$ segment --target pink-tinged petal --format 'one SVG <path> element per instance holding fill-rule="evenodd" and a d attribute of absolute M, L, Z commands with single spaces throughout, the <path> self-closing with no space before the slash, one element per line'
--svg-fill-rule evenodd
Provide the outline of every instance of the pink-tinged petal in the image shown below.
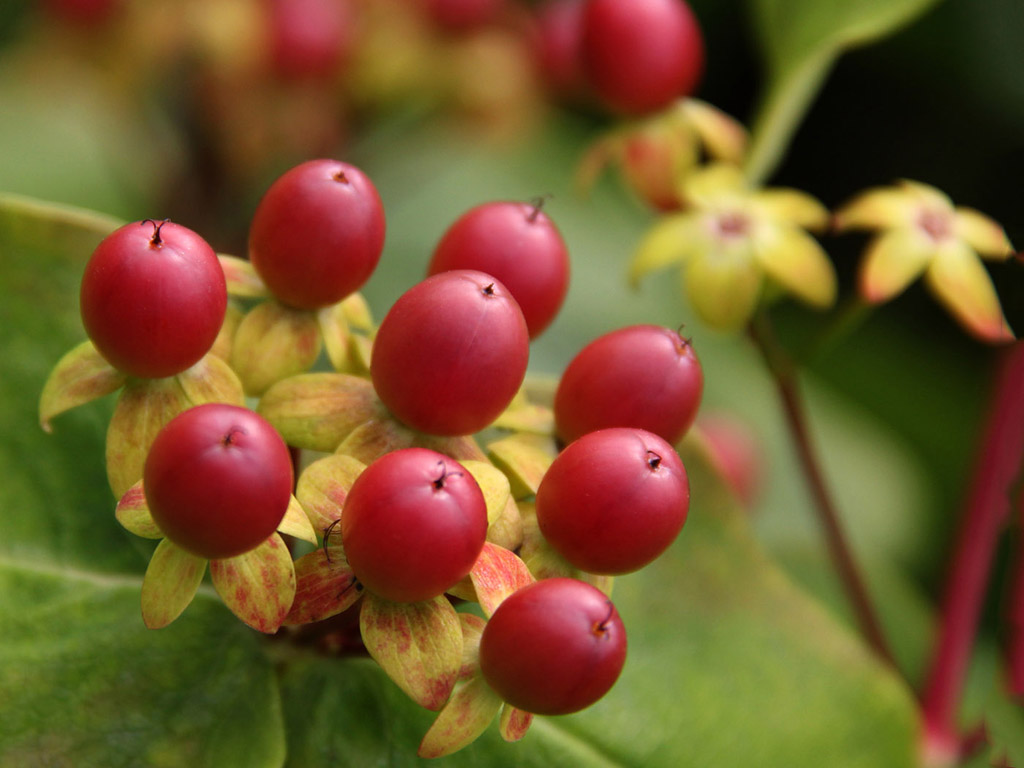
<path fill-rule="evenodd" d="M 487 541 L 471 571 L 470 576 L 479 603 L 485 614 L 489 617 L 506 597 L 535 580 L 525 564 L 515 553 Z"/>
<path fill-rule="evenodd" d="M 691 214 L 674 214 L 662 218 L 647 232 L 632 255 L 629 267 L 629 283 L 636 288 L 642 276 L 686 260 L 703 245 L 705 238 L 700 228 L 698 220 Z"/>
<path fill-rule="evenodd" d="M 85 341 L 64 355 L 51 372 L 45 384 L 40 398 L 39 411 L 40 424 L 45 431 L 51 431 L 50 420 L 58 414 L 111 393 L 122 387 L 127 377 L 115 369 L 102 357 L 90 341 Z"/>
<path fill-rule="evenodd" d="M 279 535 L 275 533 L 254 550 L 235 557 L 211 561 L 210 569 L 214 587 L 226 605 L 235 615 L 252 628 L 265 633 L 273 633 L 277 631 L 291 608 L 296 590 L 296 577 L 293 562 L 287 547 Z"/>
<path fill-rule="evenodd" d="M 722 331 L 734 331 L 742 328 L 752 315 L 758 301 L 763 280 L 763 275 L 755 263 L 747 242 L 745 246 L 721 247 L 693 259 L 688 264 L 684 276 L 684 289 L 697 314 L 709 325 Z"/>
<path fill-rule="evenodd" d="M 880 303 L 888 300 L 899 294 L 925 271 L 936 250 L 935 243 L 915 229 L 898 229 L 879 235 L 870 243 L 861 264 L 859 275 L 859 289 L 863 298 L 870 303 Z"/>
<path fill-rule="evenodd" d="M 997 260 L 1004 260 L 1013 254 L 1014 250 L 1004 230 L 996 221 L 976 210 L 964 207 L 959 207 L 955 209 L 954 220 L 955 234 L 978 253 L 987 258 Z"/>
<path fill-rule="evenodd" d="M 368 592 L 364 598 L 360 612 L 360 628 L 363 641 L 370 655 L 393 681 L 419 705 L 432 710 L 440 710 L 448 699 L 463 666 L 463 636 L 459 618 L 450 602 L 443 596 L 426 601 L 402 603 L 388 601 Z"/>
<path fill-rule="evenodd" d="M 153 629 L 165 627 L 176 619 L 192 601 L 205 573 L 207 561 L 203 558 L 190 554 L 164 538 L 153 553 L 144 577 L 141 592 L 141 604 L 143 620 L 147 627 Z"/>
<path fill-rule="evenodd" d="M 755 253 L 761 266 L 770 277 L 802 300 L 818 307 L 825 308 L 834 303 L 837 289 L 835 273 L 831 262 L 825 252 L 814 238 L 799 229 L 787 227 L 764 228 L 754 242 Z"/>
<path fill-rule="evenodd" d="M 506 703 L 502 710 L 499 725 L 499 730 L 503 739 L 508 742 L 514 742 L 522 739 L 532 723 L 534 714 L 516 708 Z"/>
<path fill-rule="evenodd" d="M 278 532 L 286 534 L 315 545 L 318 543 L 317 533 L 314 529 L 309 517 L 295 496 L 292 496 L 285 514 L 277 528 Z"/>
<path fill-rule="evenodd" d="M 752 205 L 757 215 L 775 221 L 784 222 L 814 231 L 823 231 L 828 225 L 830 218 L 829 210 L 812 196 L 799 190 L 787 188 L 773 188 L 760 191 L 753 196 Z"/>
<path fill-rule="evenodd" d="M 320 548 L 301 557 L 294 564 L 296 579 L 296 593 L 290 609 L 282 624 L 287 625 L 299 625 L 327 619 L 340 613 L 352 606 L 363 594 L 363 588 L 357 581 L 339 547 L 328 547 L 326 551 Z"/>
<path fill-rule="evenodd" d="M 839 208 L 834 214 L 832 219 L 833 229 L 838 232 L 856 229 L 883 229 L 912 226 L 915 222 L 921 206 L 920 200 L 911 192 L 903 188 L 885 187 L 869 189 L 859 194 Z"/>
<path fill-rule="evenodd" d="M 743 125 L 730 116 L 707 103 L 697 99 L 690 98 L 681 102 L 680 109 L 686 118 L 696 131 L 709 155 L 715 159 L 738 164 L 742 159 L 746 151 L 748 136 Z"/>
<path fill-rule="evenodd" d="M 737 166 L 724 163 L 713 163 L 691 174 L 684 180 L 682 192 L 684 199 L 698 209 L 717 207 L 723 205 L 740 205 L 749 195 L 746 180 L 741 169 Z"/>
<path fill-rule="evenodd" d="M 997 294 L 989 276 L 981 262 L 965 243 L 953 241 L 940 248 L 925 275 L 927 284 L 940 301 L 967 330 L 987 342 L 1006 342 L 1012 340 L 1014 336 L 1003 315 Z"/>
<path fill-rule="evenodd" d="M 145 496 L 141 479 L 129 489 L 120 499 L 115 510 L 115 516 L 118 521 L 126 530 L 140 537 L 152 539 L 161 539 L 163 535 L 151 514 Z"/>

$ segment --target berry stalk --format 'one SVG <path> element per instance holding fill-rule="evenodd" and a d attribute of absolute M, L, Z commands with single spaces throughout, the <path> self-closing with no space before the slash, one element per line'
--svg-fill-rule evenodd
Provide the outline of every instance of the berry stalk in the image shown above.
<path fill-rule="evenodd" d="M 761 353 L 778 391 L 784 415 L 813 504 L 823 530 L 829 554 L 852 608 L 864 638 L 876 655 L 895 670 L 897 665 L 887 642 L 864 579 L 847 538 L 839 513 L 826 482 L 809 432 L 805 405 L 799 385 L 795 363 L 776 338 L 767 313 L 761 310 L 754 318 L 749 327 L 749 335 Z"/>
<path fill-rule="evenodd" d="M 926 748 L 957 743 L 957 712 L 998 538 L 1009 516 L 1009 491 L 1024 459 L 1024 342 L 1016 342 L 1005 358 L 996 381 L 954 552 L 943 602 L 938 639 L 922 695 Z"/>

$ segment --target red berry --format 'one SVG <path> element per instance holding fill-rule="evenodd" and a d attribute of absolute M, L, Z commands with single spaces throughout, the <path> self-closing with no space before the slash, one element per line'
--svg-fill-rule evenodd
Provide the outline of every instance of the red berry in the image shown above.
<path fill-rule="evenodd" d="M 516 591 L 500 604 L 485 626 L 480 643 L 480 665 L 485 680 L 502 699 L 517 708 L 540 715 L 560 715 L 579 711 L 601 699 L 617 680 L 625 661 L 626 637 L 624 626 L 611 600 L 594 586 L 573 579 L 555 578 L 533 583 Z"/>
<path fill-rule="evenodd" d="M 750 425 L 735 416 L 724 413 L 702 415 L 696 423 L 709 448 L 712 462 L 728 485 L 736 494 L 741 503 L 746 507 L 751 507 L 757 499 L 761 486 L 765 460 L 763 449 Z"/>
<path fill-rule="evenodd" d="M 521 311 L 507 288 L 491 275 L 471 270 L 456 270 L 429 277 L 403 294 L 382 321 L 373 344 L 370 375 L 379 398 L 400 421 L 417 430 L 435 435 L 468 435 L 487 427 L 510 403 L 524 379 L 529 353 L 527 327 Z"/>
<path fill-rule="evenodd" d="M 287 446 L 272 426 L 257 414 L 244 408 L 225 404 L 209 403 L 184 411 L 169 422 L 158 434 L 147 456 L 144 469 L 143 488 L 152 516 L 165 536 L 178 546 L 198 556 L 213 559 L 227 558 L 252 550 L 274 533 L 288 508 L 293 485 L 292 461 Z"/>
<path fill-rule="evenodd" d="M 456 269 L 473 269 L 492 275 L 506 286 L 519 305 L 527 324 L 530 338 L 536 338 L 551 322 L 560 309 L 568 288 L 569 270 L 568 252 L 562 237 L 552 221 L 540 208 L 540 203 L 492 202 L 474 207 L 462 215 L 445 233 L 436 248 L 428 269 L 430 275 Z"/>
<path fill-rule="evenodd" d="M 223 324 L 227 303 L 226 282 L 215 252 L 198 234 L 184 227 L 168 222 L 159 223 L 147 220 L 122 226 L 105 238 L 94 251 L 85 269 L 80 292 L 80 310 L 85 330 L 100 354 L 119 371 L 143 378 L 160 378 L 180 373 L 199 361 L 211 348 Z"/>
<path fill-rule="evenodd" d="M 582 349 L 566 368 L 556 391 L 554 407 L 557 434 L 565 442 L 570 442 L 588 432 L 609 427 L 636 427 L 655 433 L 670 443 L 675 444 L 691 425 L 699 407 L 703 386 L 702 368 L 691 344 L 676 331 L 655 325 L 636 325 L 617 330 L 599 337 Z"/>
<path fill-rule="evenodd" d="M 249 249 L 252 264 L 269 289 L 281 302 L 300 309 L 314 309 L 336 303 L 358 289 L 369 279 L 379 260 L 384 243 L 385 225 L 383 205 L 375 187 L 366 175 L 355 166 L 329 158 L 304 162 L 286 172 L 271 185 L 257 207 L 250 230 Z"/>
<path fill-rule="evenodd" d="M 640 429 L 615 428 L 589 433 L 572 443 L 557 457 L 543 477 L 536 496 L 537 522 L 546 540 L 575 568 L 594 574 L 622 574 L 638 570 L 658 557 L 675 539 L 685 523 L 689 504 L 689 484 L 684 466 L 673 448 L 658 436 Z"/>
<path fill-rule="evenodd" d="M 467 575 L 482 550 L 487 530 L 487 515 L 484 497 L 472 475 L 453 459 L 427 449 L 411 448 L 393 451 L 376 460 L 357 477 L 346 498 L 341 517 L 343 547 L 352 571 L 364 587 L 383 598 L 398 602 L 416 602 L 437 597 Z"/>
<path fill-rule="evenodd" d="M 429 18 L 439 27 L 455 32 L 461 32 L 481 27 L 493 21 L 503 9 L 506 0 L 422 0 Z"/>
<path fill-rule="evenodd" d="M 589 81 L 600 98 L 613 110 L 628 114 L 640 114 L 659 110 L 677 99 L 688 95 L 694 90 L 703 70 L 704 52 L 701 32 L 693 12 L 684 0 L 588 0 L 583 16 L 582 51 L 583 65 Z"/>
<path fill-rule="evenodd" d="M 549 0 L 539 8 L 537 15 L 537 55 L 539 69 L 545 81 L 552 90 L 559 94 L 574 94 L 582 91 L 584 81 L 581 62 L 582 14 L 585 0 Z"/>
<path fill-rule="evenodd" d="M 329 77 L 337 72 L 352 43 L 352 10 L 348 0 L 270 0 L 268 21 L 271 62 L 275 73 L 284 78 L 297 79 Z"/>

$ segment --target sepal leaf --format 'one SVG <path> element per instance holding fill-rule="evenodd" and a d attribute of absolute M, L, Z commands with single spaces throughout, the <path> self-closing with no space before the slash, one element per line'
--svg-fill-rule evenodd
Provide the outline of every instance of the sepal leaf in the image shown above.
<path fill-rule="evenodd" d="M 485 500 L 489 525 L 499 518 L 505 508 L 510 497 L 510 484 L 508 478 L 490 462 L 474 460 L 467 460 L 460 463 L 464 468 L 471 473 L 480 488 Z"/>
<path fill-rule="evenodd" d="M 56 415 L 109 394 L 119 389 L 125 384 L 126 376 L 111 366 L 98 352 L 91 341 L 85 341 L 71 350 L 62 357 L 49 375 L 40 396 L 39 413 L 40 424 L 45 431 L 51 431 L 51 421 Z"/>
<path fill-rule="evenodd" d="M 287 547 L 279 535 L 275 533 L 253 550 L 235 557 L 211 561 L 210 568 L 213 585 L 229 609 L 246 624 L 259 631 L 270 634 L 277 631 L 291 607 L 296 592 L 296 577 L 293 563 Z"/>
<path fill-rule="evenodd" d="M 301 557 L 295 561 L 296 586 L 295 597 L 289 612 L 283 621 L 284 625 L 298 625 L 327 619 L 344 611 L 356 603 L 363 594 L 363 589 L 348 566 L 340 547 L 320 548 Z"/>
<path fill-rule="evenodd" d="M 206 569 L 207 560 L 187 552 L 164 538 L 153 553 L 143 580 L 141 594 L 142 617 L 146 626 L 151 629 L 159 629 L 173 622 L 189 605 L 197 592 Z"/>
<path fill-rule="evenodd" d="M 221 357 L 208 353 L 197 363 L 177 376 L 179 383 L 192 406 L 207 403 L 224 403 L 240 406 L 244 405 L 244 395 L 240 381 L 235 373 Z"/>
<path fill-rule="evenodd" d="M 129 489 L 120 499 L 115 510 L 115 516 L 118 521 L 126 530 L 140 537 L 152 539 L 161 539 L 164 535 L 157 525 L 150 512 L 145 495 L 142 481 L 140 480 Z"/>
<path fill-rule="evenodd" d="M 260 396 L 273 384 L 286 378 L 307 371 L 317 359 L 321 346 L 321 336 L 315 313 L 288 307 L 274 300 L 268 300 L 254 307 L 242 320 L 236 332 L 232 352 L 231 366 L 237 373 L 248 395 Z"/>
<path fill-rule="evenodd" d="M 286 534 L 315 545 L 319 540 L 309 517 L 294 494 L 290 499 L 289 505 L 282 520 L 277 529 L 279 533 Z"/>
<path fill-rule="evenodd" d="M 487 447 L 491 460 L 509 479 L 513 498 L 520 499 L 536 494 L 541 480 L 557 454 L 557 449 L 552 438 L 543 436 L 524 434 L 516 434 L 490 443 Z"/>
<path fill-rule="evenodd" d="M 276 383 L 266 390 L 257 408 L 258 413 L 270 422 L 289 445 L 316 451 L 333 452 L 353 429 L 374 417 L 379 411 L 379 405 L 371 383 L 365 379 L 341 373 L 307 373 L 289 377 Z"/>
<path fill-rule="evenodd" d="M 340 519 L 343 506 L 348 493 L 355 480 L 366 465 L 351 456 L 340 454 L 336 454 L 317 460 L 305 468 L 299 478 L 296 489 L 296 496 L 315 530 L 322 536 L 330 525 Z"/>
<path fill-rule="evenodd" d="M 451 696 L 423 738 L 418 751 L 419 756 L 425 758 L 436 758 L 452 754 L 469 745 L 481 735 L 495 718 L 502 706 L 502 699 L 484 682 L 479 665 L 479 644 L 484 625 L 483 620 L 470 614 L 459 614 L 464 641 L 461 668 Z"/>
<path fill-rule="evenodd" d="M 463 648 L 463 637 L 458 616 L 449 601 L 443 595 L 431 600 L 409 603 L 390 602 L 367 591 L 360 612 L 360 627 L 363 641 L 371 656 L 400 688 L 416 702 L 427 709 L 439 710 L 449 698 L 461 668 Z"/>
<path fill-rule="evenodd" d="M 229 296 L 244 298 L 265 298 L 269 296 L 269 291 L 251 263 L 247 260 L 224 254 L 218 254 L 218 258 L 225 276 Z"/>
<path fill-rule="evenodd" d="M 524 562 L 512 552 L 490 542 L 486 542 L 469 574 L 479 603 L 485 614 L 489 617 L 506 597 L 535 580 Z"/>
<path fill-rule="evenodd" d="M 499 731 L 503 739 L 508 742 L 513 742 L 522 740 L 533 721 L 534 714 L 516 708 L 505 702 L 499 721 Z"/>

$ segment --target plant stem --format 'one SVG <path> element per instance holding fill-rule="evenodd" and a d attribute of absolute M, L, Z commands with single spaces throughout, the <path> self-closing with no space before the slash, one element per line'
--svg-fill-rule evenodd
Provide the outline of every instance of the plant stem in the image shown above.
<path fill-rule="evenodd" d="M 1007 645 L 1006 649 L 1008 688 L 1010 695 L 1015 698 L 1024 698 L 1024 489 L 1017 494 L 1017 525 L 1013 569 L 1005 612 L 1007 626 Z"/>
<path fill-rule="evenodd" d="M 952 745 L 958 743 L 957 715 L 964 681 L 977 629 L 998 538 L 1009 515 L 1009 491 L 1024 458 L 1024 342 L 1017 342 L 1010 350 L 1002 365 L 991 401 L 955 547 L 943 601 L 938 639 L 923 691 L 922 700 L 926 745 Z"/>
<path fill-rule="evenodd" d="M 897 665 L 887 643 L 865 583 L 843 528 L 842 522 L 825 480 L 809 433 L 804 401 L 800 391 L 795 364 L 790 356 L 777 340 L 767 314 L 762 311 L 756 316 L 749 329 L 751 338 L 760 350 L 776 385 L 789 431 L 824 534 L 829 553 L 865 640 L 878 657 L 896 670 Z"/>

